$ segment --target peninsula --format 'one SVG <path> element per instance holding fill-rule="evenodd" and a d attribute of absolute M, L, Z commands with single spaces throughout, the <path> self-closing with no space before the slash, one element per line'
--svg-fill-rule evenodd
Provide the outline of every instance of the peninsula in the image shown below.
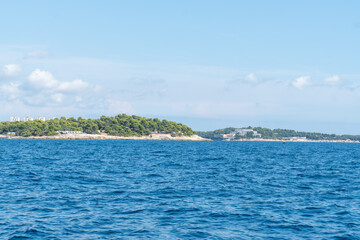
<path fill-rule="evenodd" d="M 133 115 L 120 114 L 114 117 L 109 117 L 103 116 L 98 119 L 68 118 L 63 117 L 46 120 L 43 118 L 32 120 L 32 118 L 27 118 L 23 121 L 14 116 L 11 121 L 0 122 L 0 138 L 19 138 L 42 139 L 99 139 L 122 140 L 126 139 L 137 140 L 177 140 L 200 141 L 209 141 L 209 139 L 205 139 L 196 135 L 194 131 L 189 127 L 180 123 L 164 120 L 160 120 L 157 118 L 146 118 Z"/>
<path fill-rule="evenodd" d="M 201 137 L 214 140 L 223 141 L 285 141 L 308 142 L 360 142 L 360 135 L 341 135 L 331 134 L 312 132 L 305 132 L 286 129 L 273 129 L 258 127 L 250 127 L 238 128 L 230 127 L 222 129 L 218 129 L 213 131 L 198 131 L 197 134 Z"/>

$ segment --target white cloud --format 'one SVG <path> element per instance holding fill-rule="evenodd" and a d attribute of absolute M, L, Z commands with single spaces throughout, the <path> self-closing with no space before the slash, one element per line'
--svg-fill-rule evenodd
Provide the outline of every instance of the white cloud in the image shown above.
<path fill-rule="evenodd" d="M 11 83 L 4 85 L 0 86 L 0 90 L 3 94 L 4 95 L 8 96 L 8 98 L 12 100 L 17 98 L 20 94 L 21 91 L 19 87 L 20 87 L 20 85 L 19 83 L 15 83 L 11 82 Z"/>
<path fill-rule="evenodd" d="M 27 58 L 39 58 L 46 57 L 50 55 L 50 53 L 46 51 L 35 51 L 33 52 L 28 52 L 26 55 Z"/>
<path fill-rule="evenodd" d="M 64 95 L 60 93 L 56 93 L 56 94 L 51 95 L 51 99 L 55 102 L 57 103 L 61 103 L 63 101 Z"/>
<path fill-rule="evenodd" d="M 49 72 L 36 69 L 28 77 L 27 82 L 25 82 L 23 89 L 23 95 L 21 98 L 24 102 L 31 105 L 44 106 L 49 106 L 53 104 L 68 104 L 73 105 L 80 102 L 83 102 L 85 107 L 93 103 L 91 103 L 95 93 L 99 90 L 100 87 L 96 85 L 94 86 L 80 79 L 76 79 L 72 81 L 59 81 Z"/>
<path fill-rule="evenodd" d="M 334 75 L 329 77 L 325 79 L 324 78 L 324 82 L 325 84 L 333 86 L 338 84 L 340 83 L 340 79 L 338 75 Z"/>
<path fill-rule="evenodd" d="M 37 69 L 31 73 L 28 78 L 30 84 L 34 87 L 38 89 L 50 89 L 54 88 L 58 85 L 58 81 L 55 79 L 51 73 L 46 71 L 42 71 L 38 69 Z"/>
<path fill-rule="evenodd" d="M 303 76 L 296 78 L 292 83 L 293 86 L 299 89 L 302 89 L 310 84 L 309 79 L 311 78 L 308 76 Z"/>
<path fill-rule="evenodd" d="M 246 81 L 251 83 L 255 83 L 258 82 L 258 78 L 254 75 L 256 74 L 251 73 L 249 74 L 245 77 L 245 79 Z"/>
<path fill-rule="evenodd" d="M 260 81 L 254 73 L 250 73 L 245 76 L 245 78 L 242 77 L 237 79 L 225 81 L 225 90 L 227 91 L 233 88 L 233 86 L 245 84 L 251 84 L 255 85 Z"/>
<path fill-rule="evenodd" d="M 69 82 L 63 82 L 59 84 L 58 90 L 64 92 L 80 92 L 85 90 L 91 87 L 90 86 L 87 82 L 85 82 L 80 79 L 76 79 L 76 80 Z"/>
<path fill-rule="evenodd" d="M 16 64 L 8 64 L 3 66 L 2 73 L 6 76 L 10 77 L 18 75 L 21 71 L 21 66 Z"/>

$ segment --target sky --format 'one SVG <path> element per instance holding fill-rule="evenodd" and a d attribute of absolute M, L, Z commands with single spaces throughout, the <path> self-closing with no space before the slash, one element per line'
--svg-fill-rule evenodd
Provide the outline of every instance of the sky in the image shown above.
<path fill-rule="evenodd" d="M 360 1 L 321 1 L 245 1 L 235 0 L 213 1 L 207 0 L 157 1 L 80 1 L 13 0 L 2 2 L 0 10 L 0 120 L 7 121 L 12 116 L 78 117 L 95 118 L 105 115 L 112 116 L 122 113 L 165 119 L 181 122 L 197 130 L 211 130 L 227 127 L 257 126 L 343 134 L 360 134 L 360 67 L 360 26 Z"/>

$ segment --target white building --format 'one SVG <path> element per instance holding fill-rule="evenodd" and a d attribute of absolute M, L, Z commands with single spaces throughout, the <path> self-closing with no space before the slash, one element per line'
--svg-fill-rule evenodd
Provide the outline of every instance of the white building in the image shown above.
<path fill-rule="evenodd" d="M 289 137 L 288 140 L 293 141 L 305 141 L 308 139 L 305 137 Z"/>
<path fill-rule="evenodd" d="M 27 121 L 33 121 L 33 118 L 31 117 L 24 117 L 24 121 L 26 122 Z"/>
<path fill-rule="evenodd" d="M 56 131 L 57 133 L 64 134 L 83 134 L 83 132 L 79 131 Z"/>
<path fill-rule="evenodd" d="M 254 137 L 261 137 L 261 134 L 256 131 L 252 129 L 242 128 L 238 129 L 237 129 L 233 132 L 237 133 L 242 136 L 246 136 L 248 133 L 252 133 Z"/>
<path fill-rule="evenodd" d="M 45 121 L 46 120 L 45 117 L 40 116 L 36 118 L 36 120 Z"/>
<path fill-rule="evenodd" d="M 13 115 L 10 119 L 11 123 L 12 122 L 20 121 L 20 117 L 14 116 Z"/>
<path fill-rule="evenodd" d="M 227 134 L 219 134 L 215 135 L 215 138 L 217 138 L 229 141 L 231 140 L 235 140 L 237 137 L 237 135 L 240 136 L 247 138 L 249 133 L 252 137 L 256 137 L 261 138 L 262 135 L 256 131 L 250 128 L 238 128 L 233 131 Z"/>

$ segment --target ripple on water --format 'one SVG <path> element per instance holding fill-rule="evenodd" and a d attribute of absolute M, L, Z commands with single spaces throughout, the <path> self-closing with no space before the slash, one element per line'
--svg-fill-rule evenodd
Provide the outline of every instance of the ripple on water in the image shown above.
<path fill-rule="evenodd" d="M 292 143 L 286 144 L 266 142 L 178 142 L 156 141 L 93 141 L 15 140 L 0 140 L 0 239 L 7 239 L 360 239 L 360 181 L 360 152 L 357 144 L 309 143 Z"/>

